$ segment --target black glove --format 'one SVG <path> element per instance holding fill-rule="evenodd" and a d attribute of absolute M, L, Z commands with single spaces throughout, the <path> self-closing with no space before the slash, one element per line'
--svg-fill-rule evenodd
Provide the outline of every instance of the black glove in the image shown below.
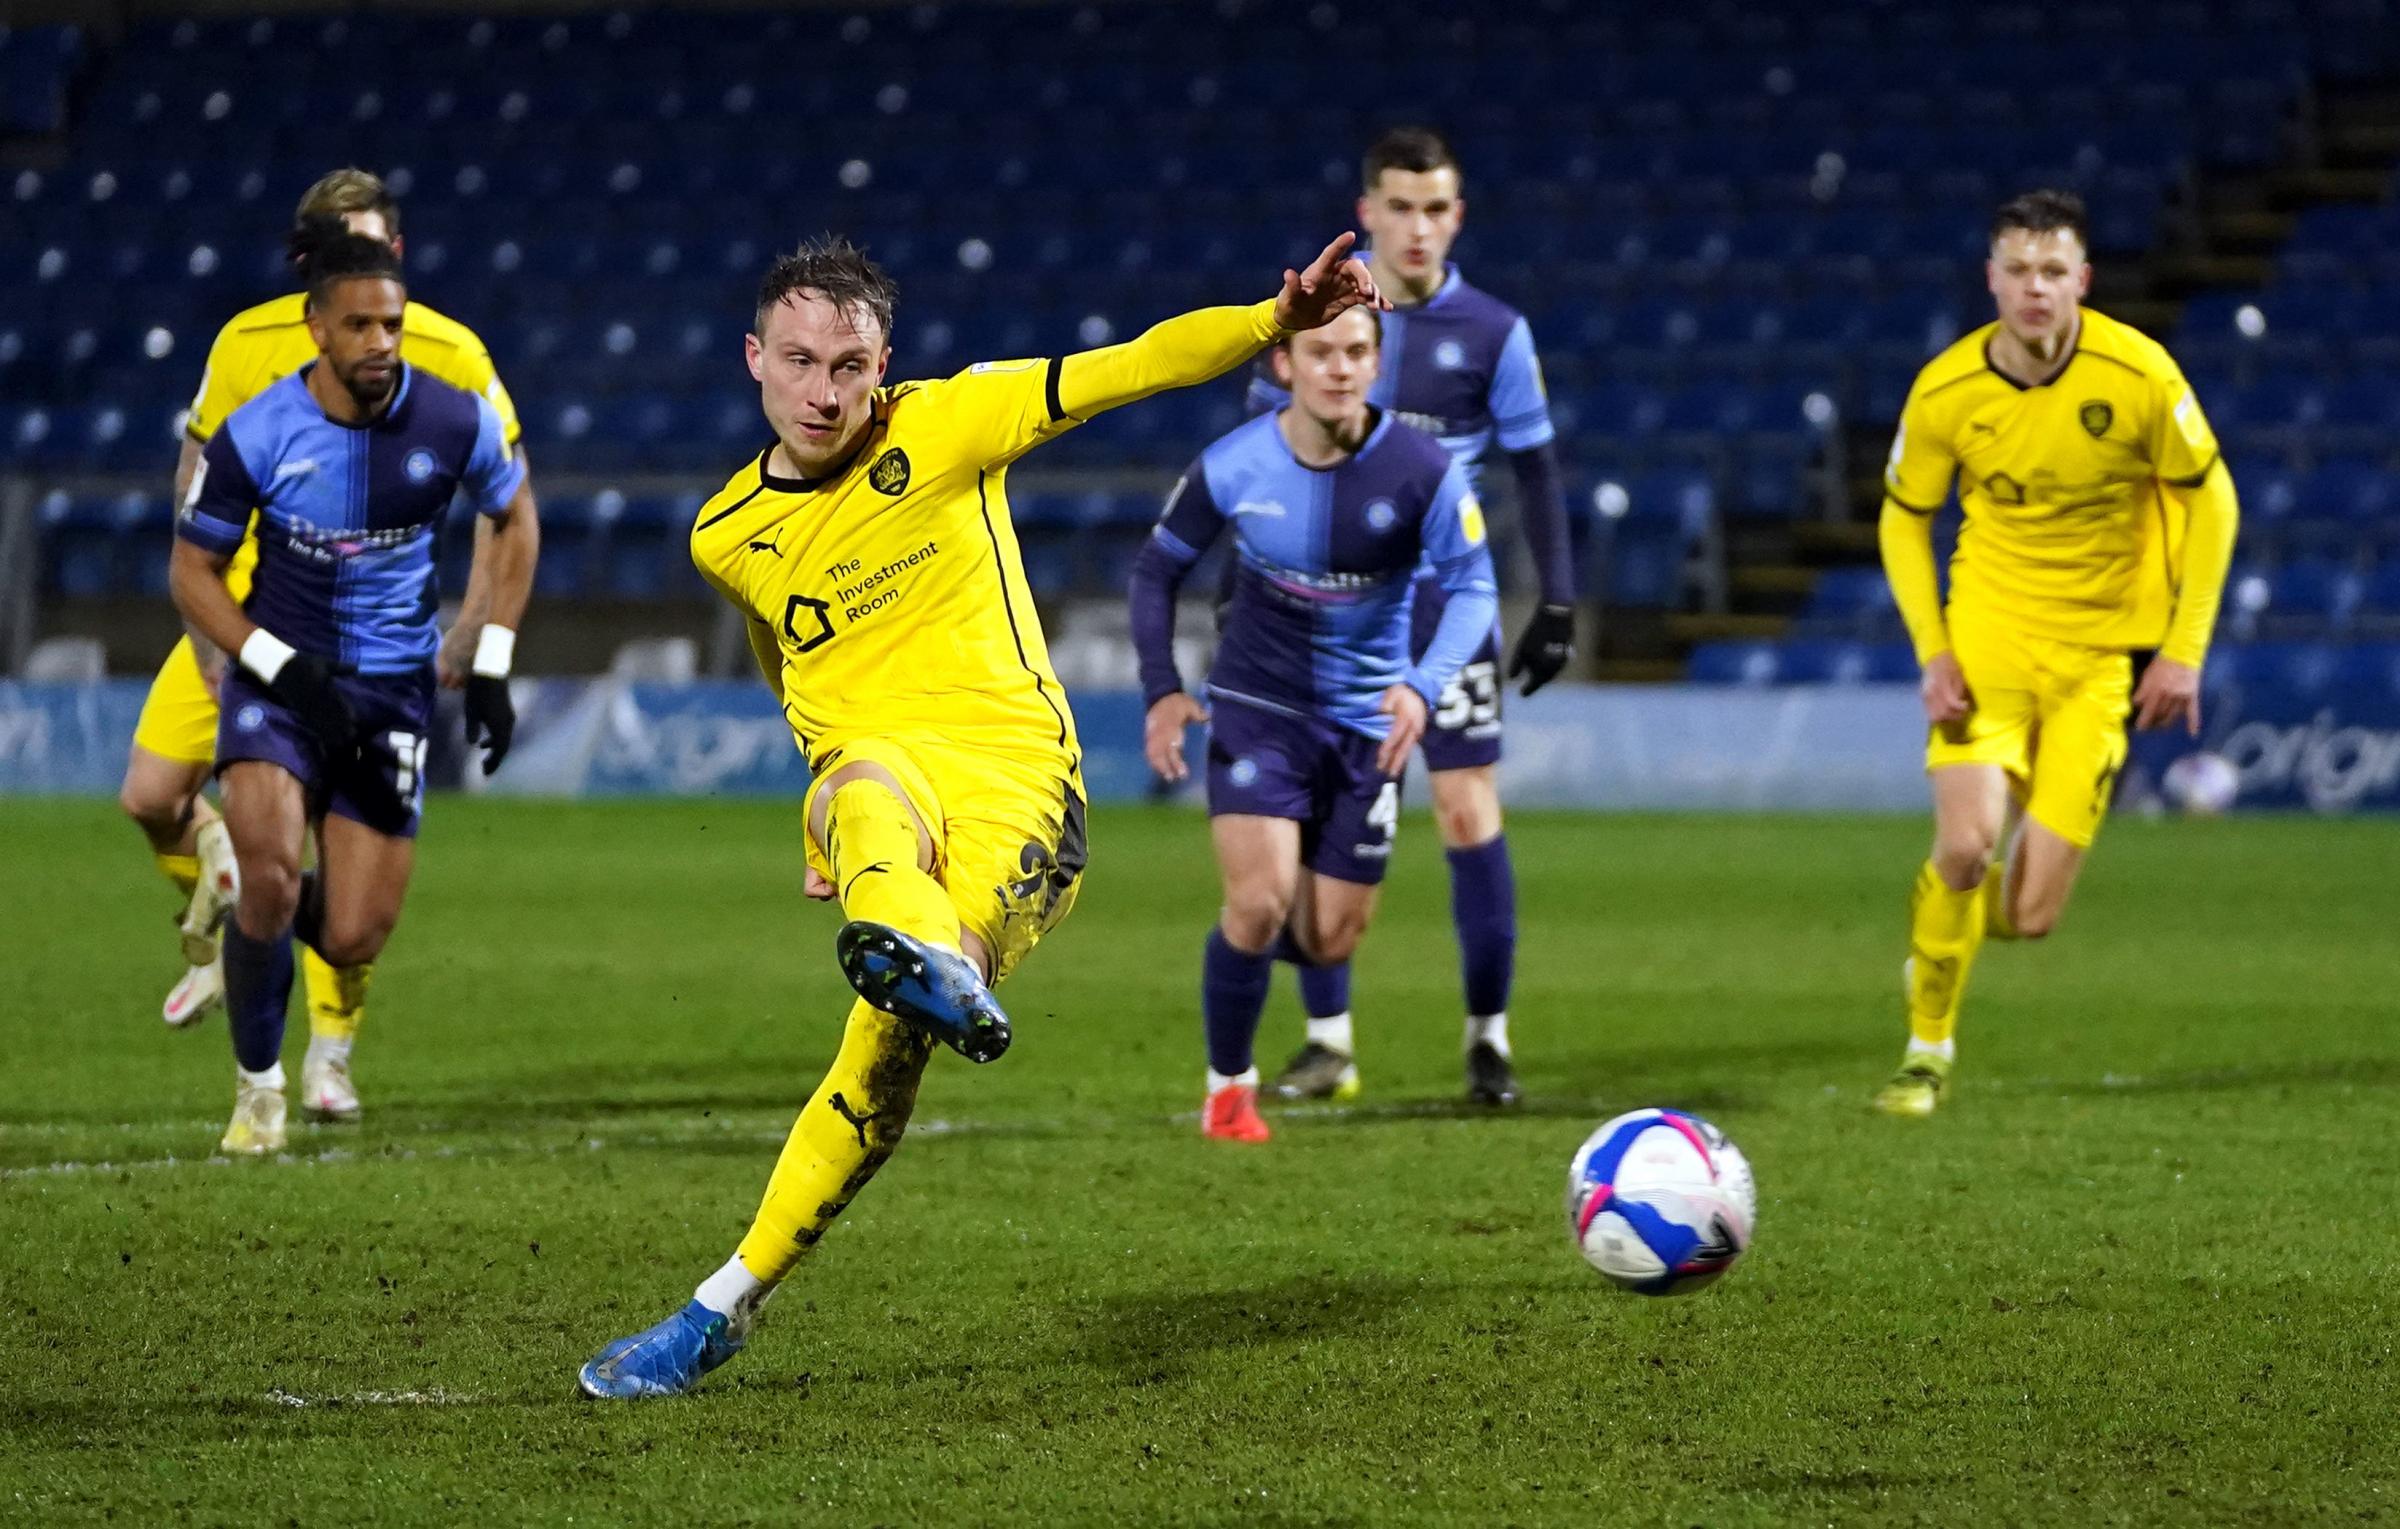
<path fill-rule="evenodd" d="M 498 769 L 509 750 L 513 737 L 515 715 L 508 680 L 474 673 L 467 680 L 464 694 L 465 736 L 469 746 L 486 746 L 483 773 L 488 777 Z"/>
<path fill-rule="evenodd" d="M 1558 676 L 1572 658 L 1574 649 L 1574 614 L 1572 606 L 1544 604 L 1538 607 L 1520 636 L 1507 672 L 1508 679 L 1525 676 L 1520 694 L 1529 696 Z"/>
<path fill-rule="evenodd" d="M 351 769 L 358 758 L 359 742 L 356 721 L 349 705 L 334 683 L 336 676 L 354 671 L 312 653 L 296 652 L 282 664 L 266 689 L 283 704 L 315 739 L 329 768 L 338 773 Z"/>

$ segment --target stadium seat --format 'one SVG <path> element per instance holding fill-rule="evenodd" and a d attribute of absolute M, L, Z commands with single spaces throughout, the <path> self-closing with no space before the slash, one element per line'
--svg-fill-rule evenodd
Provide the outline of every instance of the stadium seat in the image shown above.
<path fill-rule="evenodd" d="M 595 591 L 619 598 L 656 599 L 682 592 L 688 584 L 685 571 L 691 566 L 686 539 L 691 521 L 685 506 L 666 496 L 637 494 L 622 498 L 609 506 L 605 537 L 592 581 Z"/>
<path fill-rule="evenodd" d="M 2392 474 L 2378 462 L 2364 459 L 2338 459 L 2322 463 L 2301 485 L 2293 512 L 2298 520 L 2337 521 L 2360 527 L 2390 518 L 2393 509 Z"/>
<path fill-rule="evenodd" d="M 1348 158 L 1290 148 L 1356 139 L 1388 102 L 1418 102 L 1457 133 L 1478 190 L 1459 259 L 1474 278 L 1532 308 L 1569 454 L 1632 475 L 1673 463 L 1710 477 L 1711 517 L 1803 517 L 1816 510 L 1826 426 L 1792 414 L 1791 399 L 1821 392 L 1846 420 L 1890 422 L 1924 358 L 1987 310 L 1974 280 L 1991 200 L 2031 176 L 2084 189 L 2100 251 L 2150 248 L 2164 208 L 2211 164 L 2270 165 L 2305 84 L 2400 64 L 2383 9 L 2359 0 L 2221 0 L 1954 8 L 1787 1 L 1699 13 L 1562 7 L 1469 16 L 1406 0 L 1388 17 L 1342 17 L 1346 64 L 1335 69 L 1308 14 L 1249 4 L 1239 34 L 1199 36 L 1173 8 L 1103 8 L 1054 31 L 955 5 L 863 14 L 821 79 L 773 79 L 761 49 L 812 41 L 795 18 L 654 8 L 612 14 L 132 19 L 121 42 L 45 26 L 0 33 L 0 130 L 58 135 L 0 185 L 0 471 L 59 476 L 164 468 L 209 336 L 232 309 L 289 284 L 274 237 L 292 197 L 330 154 L 386 167 L 406 202 L 412 274 L 491 342 L 545 476 L 589 497 L 609 474 L 723 471 L 765 437 L 734 359 L 748 282 L 797 227 L 836 226 L 861 236 L 902 281 L 901 364 L 929 376 L 981 359 L 1121 339 L 1184 305 L 1229 300 L 1350 194 Z M 2342 558 L 2395 533 L 2387 467 L 2400 409 L 2400 213 L 2365 205 L 2305 208 L 2263 289 L 2194 294 L 2174 338 L 2243 480 L 2248 540 L 2281 565 Z M 1239 418 L 1238 388 L 1166 395 L 1098 422 L 1041 460 L 1075 470 L 1170 470 Z M 1593 541 L 1611 587 L 1674 604 L 1693 539 L 1641 503 Z M 1139 531 L 1157 506 L 1117 492 L 1025 496 L 1023 521 Z M 590 534 L 588 579 L 639 598 L 645 529 L 620 521 Z M 1056 88 L 998 111 L 1000 80 L 1036 72 Z M 838 110 L 853 127 L 839 146 L 809 139 L 807 124 Z M 1438 49 L 1399 42 L 1439 12 Z M 2293 582 L 2270 608 L 2322 604 Z"/>
<path fill-rule="evenodd" d="M 1800 612 L 1801 618 L 1813 624 L 1865 631 L 1880 629 L 1898 618 L 1887 580 L 1879 567 L 1847 567 L 1829 569 L 1819 574 L 1809 597 Z"/>
<path fill-rule="evenodd" d="M 1786 684 L 1833 684 L 1848 685 L 1909 680 L 1917 677 L 1913 654 L 1904 644 L 1880 643 L 1801 637 L 1782 641 L 1776 679 Z"/>
<path fill-rule="evenodd" d="M 2342 695 L 2387 702 L 2400 702 L 2400 641 L 2385 640 L 2346 644 L 2338 650 L 2334 671 L 2333 688 Z"/>
<path fill-rule="evenodd" d="M 2337 683 L 2345 646 L 2317 641 L 2275 640 L 2239 644 L 2211 654 L 2209 666 L 2213 683 L 2247 693 L 2287 696 L 2309 701 L 2326 696 Z"/>
<path fill-rule="evenodd" d="M 1701 644 L 1693 650 L 1687 665 L 1687 676 L 1693 683 L 1715 685 L 1763 686 L 1776 683 L 1780 679 L 1783 650 L 1778 644 L 1767 642 L 1714 642 Z"/>
<path fill-rule="evenodd" d="M 2360 600 L 2360 580 L 2353 571 L 2327 562 L 2311 560 L 2290 563 L 2265 576 L 2267 595 L 2261 630 L 2271 636 L 2318 634 L 2342 626 Z"/>
<path fill-rule="evenodd" d="M 2387 557 L 2372 573 L 2359 581 L 2357 602 L 2354 611 L 2355 624 L 2363 631 L 2386 635 L 2400 634 L 2400 558 Z"/>

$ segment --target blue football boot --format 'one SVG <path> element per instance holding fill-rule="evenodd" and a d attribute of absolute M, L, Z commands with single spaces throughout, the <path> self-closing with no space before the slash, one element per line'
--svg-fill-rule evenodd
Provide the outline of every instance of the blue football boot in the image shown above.
<path fill-rule="evenodd" d="M 589 1396 L 605 1399 L 631 1399 L 680 1395 L 740 1351 L 748 1334 L 746 1321 L 738 1330 L 728 1318 L 695 1301 L 646 1331 L 611 1342 L 578 1372 L 581 1389 Z"/>
<path fill-rule="evenodd" d="M 864 921 L 846 923 L 837 936 L 837 955 L 842 971 L 854 990 L 871 1005 L 919 1028 L 975 1063 L 996 1060 L 1011 1043 L 1010 1023 L 972 964 L 960 954 L 941 949 L 891 927 Z"/>

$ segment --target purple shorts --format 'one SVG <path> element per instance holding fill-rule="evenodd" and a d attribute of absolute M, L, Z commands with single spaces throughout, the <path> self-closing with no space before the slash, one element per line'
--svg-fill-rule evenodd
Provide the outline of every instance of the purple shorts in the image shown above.
<path fill-rule="evenodd" d="M 1499 659 L 1500 632 L 1497 624 L 1445 688 L 1431 712 L 1420 746 L 1428 770 L 1439 771 L 1495 764 L 1501 756 L 1501 706 L 1502 678 Z M 1421 659 L 1433 636 L 1447 603 L 1447 593 L 1430 580 L 1419 580 L 1412 591 L 1411 660 Z"/>
<path fill-rule="evenodd" d="M 360 768 L 373 771 L 378 780 L 328 777 L 318 743 L 289 711 L 247 672 L 230 665 L 221 686 L 216 769 L 241 761 L 261 761 L 281 767 L 302 783 L 312 813 L 326 812 L 352 820 L 388 837 L 415 838 L 421 811 L 427 743 L 436 685 L 430 667 L 418 674 L 344 676 L 335 680 L 366 741 Z"/>
<path fill-rule="evenodd" d="M 1377 741 L 1329 722 L 1296 717 L 1220 697 L 1212 699 L 1207 778 L 1210 815 L 1251 815 L 1295 821 L 1301 825 L 1301 860 L 1312 871 L 1343 881 L 1376 886 L 1385 876 L 1397 823 L 1401 783 L 1376 769 Z"/>

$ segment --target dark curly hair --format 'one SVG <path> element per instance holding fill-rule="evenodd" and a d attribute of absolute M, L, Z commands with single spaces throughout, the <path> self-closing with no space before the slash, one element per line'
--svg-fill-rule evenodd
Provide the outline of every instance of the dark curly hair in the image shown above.
<path fill-rule="evenodd" d="M 330 287 L 337 281 L 360 278 L 377 278 L 404 282 L 397 252 L 385 241 L 349 232 L 339 217 L 305 219 L 287 240 L 287 248 L 305 286 L 310 307 L 319 306 Z"/>

